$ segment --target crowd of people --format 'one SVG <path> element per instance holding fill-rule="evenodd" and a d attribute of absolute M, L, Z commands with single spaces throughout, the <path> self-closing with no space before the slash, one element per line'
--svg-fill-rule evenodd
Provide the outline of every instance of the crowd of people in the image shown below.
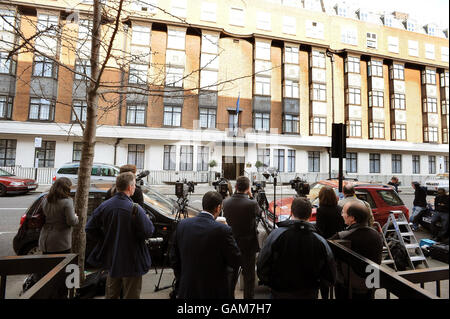
<path fill-rule="evenodd" d="M 251 193 L 249 178 L 242 176 L 237 179 L 234 193 L 225 199 L 216 191 L 209 191 L 202 197 L 202 211 L 195 217 L 182 219 L 177 224 L 171 239 L 170 264 L 175 274 L 174 297 L 184 299 L 234 299 L 235 288 L 241 273 L 243 278 L 245 299 L 254 299 L 256 281 L 271 288 L 271 298 L 296 299 L 317 299 L 320 291 L 321 299 L 328 299 L 333 286 L 337 299 L 373 299 L 375 290 L 365 286 L 365 269 L 354 269 L 334 258 L 327 240 L 348 240 L 352 250 L 375 263 L 380 264 L 382 259 L 383 242 L 380 234 L 373 226 L 374 220 L 371 208 L 367 202 L 356 197 L 354 188 L 350 182 L 343 187 L 344 198 L 339 201 L 333 188 L 325 186 L 320 189 L 315 225 L 308 222 L 312 212 L 311 202 L 305 197 L 297 197 L 292 202 L 290 219 L 277 223 L 278 227 L 271 231 L 261 248 L 258 239 L 257 219 L 261 216 L 261 209 Z M 107 271 L 106 298 L 139 298 L 142 287 L 142 276 L 150 270 L 151 258 L 144 240 L 153 235 L 155 227 L 143 208 L 143 195 L 136 183 L 136 168 L 132 165 L 124 165 L 113 187 L 108 191 L 107 198 L 93 213 L 85 228 L 87 234 L 96 240 L 96 246 L 87 258 L 89 264 Z M 63 177 L 56 180 L 44 201 L 43 207 L 46 220 L 39 239 L 40 249 L 45 253 L 66 253 L 71 251 L 72 227 L 78 223 L 70 193 L 71 181 Z M 440 189 L 435 201 L 436 214 L 432 218 L 432 229 L 436 239 L 443 239 L 448 229 L 449 200 L 445 190 Z M 415 182 L 413 186 L 415 194 L 411 220 L 414 230 L 418 228 L 417 216 L 426 208 L 426 190 Z M 441 222 L 444 227 L 436 228 L 436 222 Z"/>

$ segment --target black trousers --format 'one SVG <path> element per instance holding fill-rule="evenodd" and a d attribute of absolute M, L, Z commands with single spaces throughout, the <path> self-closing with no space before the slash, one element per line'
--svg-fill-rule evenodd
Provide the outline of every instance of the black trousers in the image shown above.
<path fill-rule="evenodd" d="M 242 252 L 242 272 L 244 279 L 244 299 L 254 299 L 255 281 L 256 254 L 256 250 L 252 252 Z M 236 269 L 233 273 L 232 278 L 231 288 L 233 295 L 234 299 L 234 292 L 239 276 L 239 269 Z"/>

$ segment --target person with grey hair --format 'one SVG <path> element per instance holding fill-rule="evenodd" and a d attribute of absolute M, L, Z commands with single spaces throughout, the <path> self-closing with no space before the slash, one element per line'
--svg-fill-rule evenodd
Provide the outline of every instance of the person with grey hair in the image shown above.
<path fill-rule="evenodd" d="M 151 237 L 155 229 L 142 207 L 131 200 L 136 187 L 135 175 L 131 172 L 126 172 L 118 175 L 116 179 L 116 192 L 113 197 L 105 201 L 95 210 L 86 226 L 86 234 L 97 240 L 97 243 L 87 260 L 90 265 L 107 270 L 106 299 L 119 299 L 122 290 L 124 299 L 139 299 L 142 286 L 142 276 L 149 271 L 151 264 L 150 254 L 144 240 Z"/>

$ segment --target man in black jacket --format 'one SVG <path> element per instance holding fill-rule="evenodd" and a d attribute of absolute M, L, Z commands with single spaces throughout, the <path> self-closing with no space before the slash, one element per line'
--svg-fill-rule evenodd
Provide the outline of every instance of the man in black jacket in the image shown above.
<path fill-rule="evenodd" d="M 351 241 L 351 249 L 358 254 L 378 264 L 381 264 L 383 244 L 381 236 L 378 232 L 371 227 L 367 227 L 367 213 L 365 205 L 359 202 L 352 201 L 345 204 L 343 208 L 342 215 L 346 224 L 348 227 L 343 231 L 338 233 L 329 239 L 333 240 L 340 239 Z M 375 290 L 367 287 L 365 279 L 369 274 L 366 273 L 366 269 L 351 268 L 350 271 L 352 299 L 374 299 Z M 348 276 L 348 265 L 343 263 L 338 265 L 338 279 L 335 287 L 336 299 L 346 299 L 349 297 Z"/>
<path fill-rule="evenodd" d="M 131 196 L 131 200 L 135 203 L 139 204 L 142 208 L 144 208 L 144 204 L 143 193 L 139 185 L 136 184 L 136 188 L 134 194 Z M 120 168 L 120 173 L 131 172 L 135 175 L 136 175 L 137 170 L 136 166 L 131 164 L 126 164 L 128 165 L 122 165 Z M 105 199 L 106 200 L 114 196 L 117 191 L 115 185 L 109 189 L 106 194 Z"/>
<path fill-rule="evenodd" d="M 444 188 L 439 188 L 437 196 L 435 198 L 434 207 L 435 211 L 432 218 L 431 223 L 431 229 L 434 236 L 433 240 L 439 241 L 439 242 L 443 240 L 448 235 L 449 217 L 449 196 L 446 192 Z M 435 225 L 441 220 L 441 226 L 440 231 Z"/>
<path fill-rule="evenodd" d="M 419 182 L 412 182 L 412 186 L 415 191 L 414 192 L 414 197 L 412 213 L 411 212 L 410 221 L 413 223 L 412 228 L 413 231 L 417 231 L 419 228 L 420 212 L 426 209 L 427 205 L 426 199 L 427 193 L 426 188 L 422 187 Z"/>
<path fill-rule="evenodd" d="M 244 299 L 251 299 L 254 297 L 255 277 L 256 254 L 259 249 L 259 245 L 257 237 L 257 227 L 256 218 L 260 213 L 260 209 L 256 200 L 251 199 L 250 182 L 248 178 L 244 176 L 240 176 L 236 181 L 235 193 L 230 197 L 224 200 L 223 210 L 227 223 L 232 229 L 233 233 L 242 255 L 242 269 L 244 280 Z M 240 273 L 236 270 L 231 279 L 233 293 Z"/>
<path fill-rule="evenodd" d="M 272 297 L 276 299 L 317 299 L 319 287 L 322 282 L 333 286 L 336 276 L 336 266 L 332 252 L 326 240 L 318 234 L 314 226 L 307 222 L 311 215 L 312 208 L 310 202 L 304 198 L 295 198 L 291 206 L 291 220 L 280 222 L 278 228 L 270 233 L 258 257 L 257 266 L 257 272 L 261 283 L 269 286 L 272 291 Z"/>

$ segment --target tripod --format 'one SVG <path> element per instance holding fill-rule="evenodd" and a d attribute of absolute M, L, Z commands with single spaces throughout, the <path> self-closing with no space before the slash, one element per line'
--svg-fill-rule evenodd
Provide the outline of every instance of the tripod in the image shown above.
<path fill-rule="evenodd" d="M 181 217 L 186 218 L 188 217 L 186 208 L 189 201 L 187 197 L 180 197 L 177 201 L 178 206 L 177 211 L 175 215 L 175 219 L 173 223 L 174 227 L 169 239 L 168 247 L 165 254 L 165 258 L 163 263 L 163 267 L 161 270 L 158 282 L 155 288 L 155 292 L 166 289 L 171 287 L 174 288 L 176 278 L 173 279 L 172 284 L 164 287 L 160 287 L 162 277 L 164 270 L 164 265 L 166 265 L 170 257 L 170 253 L 173 247 L 173 243 L 175 239 L 173 235 L 176 230 L 178 223 L 181 219 Z"/>

